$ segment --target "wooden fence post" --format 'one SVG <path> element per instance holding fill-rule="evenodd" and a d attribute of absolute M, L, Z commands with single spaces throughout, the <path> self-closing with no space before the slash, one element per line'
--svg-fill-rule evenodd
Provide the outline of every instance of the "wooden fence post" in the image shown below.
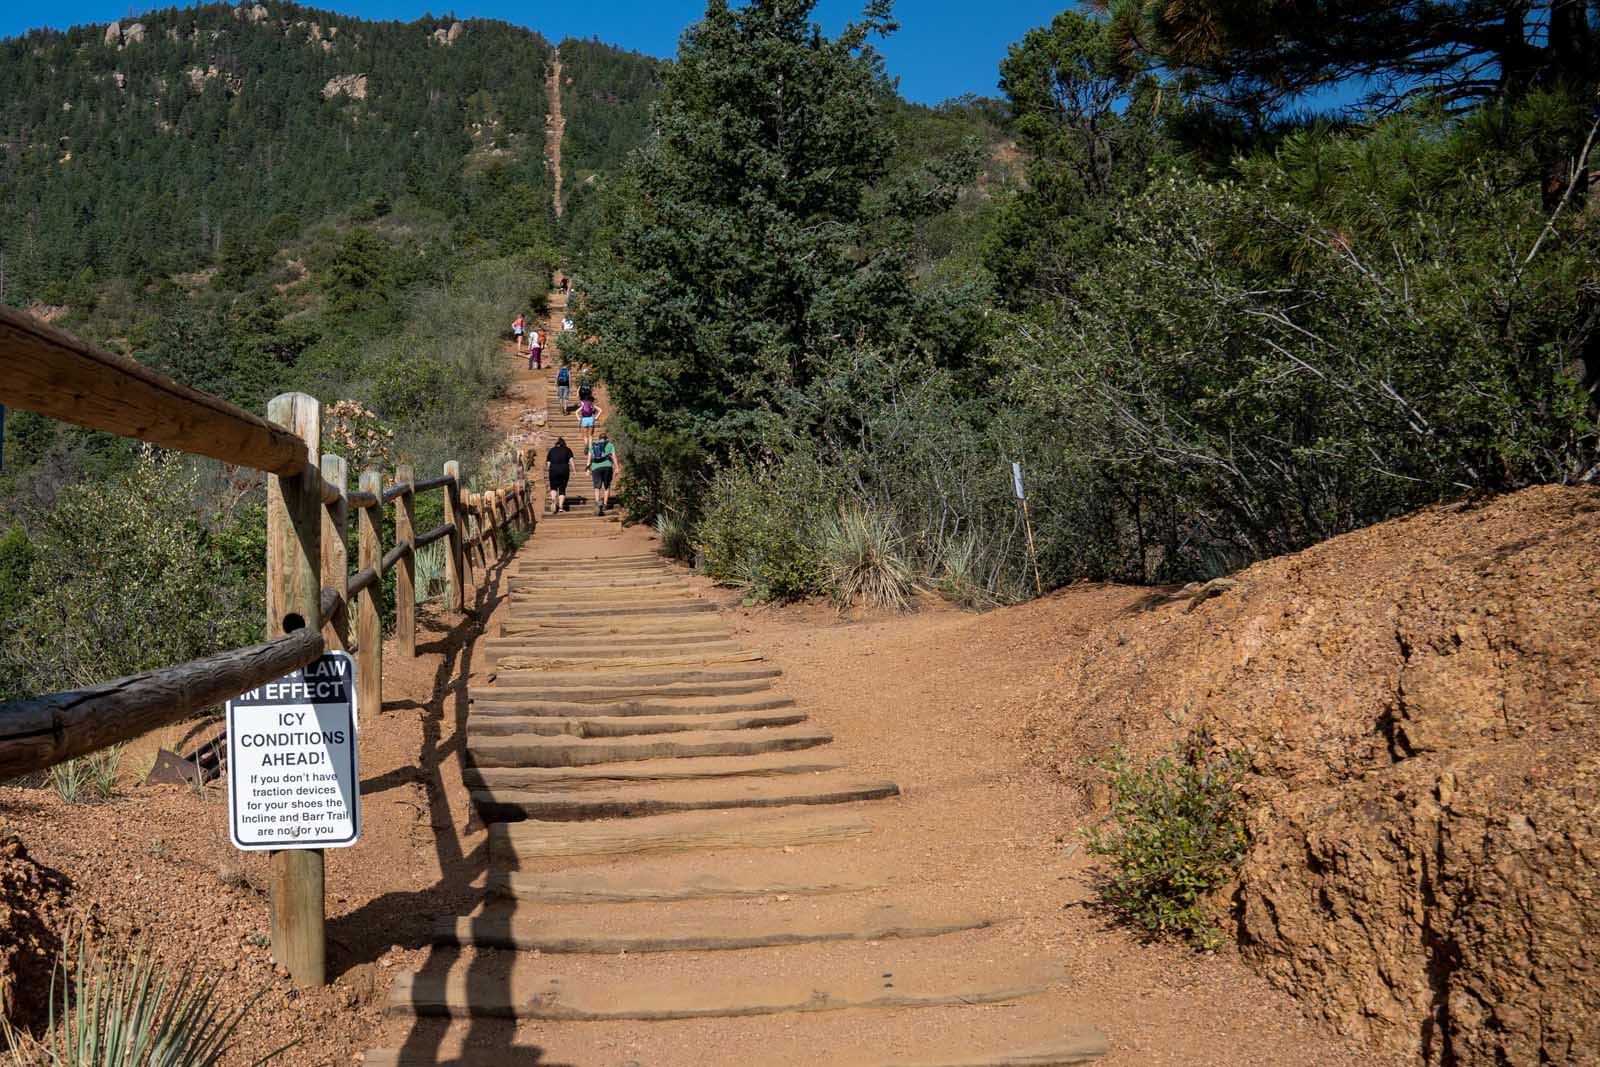
<path fill-rule="evenodd" d="M 454 531 L 448 536 L 447 561 L 447 571 L 450 588 L 450 610 L 459 613 L 464 610 L 465 602 L 463 580 L 463 568 L 462 547 L 464 531 L 464 517 L 459 506 L 459 487 L 460 475 L 458 462 L 451 461 L 444 464 L 444 474 L 452 479 L 445 487 L 445 523 L 454 525 Z"/>
<path fill-rule="evenodd" d="M 489 558 L 496 561 L 501 554 L 500 533 L 497 520 L 496 505 L 497 494 L 494 490 L 490 490 L 483 494 L 483 510 L 489 547 L 492 548 L 492 554 Z"/>
<path fill-rule="evenodd" d="M 360 473 L 359 490 L 373 496 L 379 503 L 359 509 L 359 535 L 358 562 L 361 569 L 372 567 L 378 578 L 359 594 L 357 630 L 357 679 L 358 707 L 375 715 L 382 707 L 382 633 L 381 609 L 382 581 L 382 475 L 380 471 L 368 469 Z"/>
<path fill-rule="evenodd" d="M 396 546 L 406 545 L 411 547 L 400 556 L 396 584 L 396 632 L 400 652 L 408 658 L 415 658 L 415 603 L 414 494 L 411 487 L 414 482 L 413 468 L 408 463 L 397 466 L 396 481 L 406 488 L 396 500 Z"/>
<path fill-rule="evenodd" d="M 345 596 L 349 574 L 346 536 L 348 519 L 348 462 L 341 456 L 329 454 L 321 456 L 321 471 L 323 480 L 338 487 L 339 495 L 336 501 L 323 505 L 321 528 L 321 579 L 323 587 L 335 589 L 342 596 L 333 616 L 323 628 L 325 642 L 329 650 L 349 650 L 350 618 Z"/>
<path fill-rule="evenodd" d="M 322 501 L 316 472 L 320 447 L 320 406 L 316 399 L 298 392 L 276 396 L 268 405 L 268 419 L 296 434 L 305 442 L 309 458 L 307 472 L 293 476 L 269 475 L 267 498 L 267 635 L 273 638 L 304 627 L 320 627 Z M 274 959 L 288 971 L 297 987 L 325 984 L 324 856 L 320 849 L 278 850 L 271 855 L 271 939 Z"/>

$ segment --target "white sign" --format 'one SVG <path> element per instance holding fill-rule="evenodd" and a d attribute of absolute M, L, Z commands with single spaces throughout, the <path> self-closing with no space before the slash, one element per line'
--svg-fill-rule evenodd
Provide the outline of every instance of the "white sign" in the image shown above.
<path fill-rule="evenodd" d="M 1020 462 L 1013 462 L 1012 466 L 1015 494 L 1018 499 L 1024 499 L 1024 490 L 1022 470 Z"/>
<path fill-rule="evenodd" d="M 345 847 L 354 843 L 359 835 L 359 781 L 356 736 L 357 717 L 354 662 L 346 652 L 329 652 L 295 672 L 243 694 L 227 703 L 228 778 L 231 837 L 236 847 L 246 850 Z"/>

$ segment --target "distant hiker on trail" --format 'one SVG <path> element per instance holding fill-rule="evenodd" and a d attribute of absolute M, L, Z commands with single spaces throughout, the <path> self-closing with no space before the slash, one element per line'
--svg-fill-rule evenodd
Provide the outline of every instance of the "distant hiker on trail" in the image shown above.
<path fill-rule="evenodd" d="M 525 320 L 523 315 L 519 314 L 512 324 L 512 331 L 514 335 L 514 350 L 520 353 L 522 348 L 522 341 L 525 329 Z"/>
<path fill-rule="evenodd" d="M 542 349 L 540 336 L 538 330 L 534 329 L 528 332 L 529 354 L 528 370 L 532 370 L 536 368 L 542 369 Z"/>
<path fill-rule="evenodd" d="M 585 430 L 585 447 L 588 448 L 592 446 L 594 439 L 594 428 L 602 411 L 591 397 L 590 399 L 581 399 L 579 404 L 580 426 Z"/>
<path fill-rule="evenodd" d="M 597 514 L 603 516 L 609 503 L 609 495 L 614 473 L 615 451 L 604 430 L 600 430 L 598 438 L 587 447 L 588 463 L 596 496 Z"/>
<path fill-rule="evenodd" d="M 563 330 L 566 331 L 571 331 L 574 325 L 573 320 L 570 318 L 563 318 L 562 322 Z"/>
<path fill-rule="evenodd" d="M 558 437 L 555 443 L 546 453 L 547 468 L 546 472 L 549 491 L 549 505 L 553 512 L 563 512 L 567 510 L 566 495 L 570 473 L 570 466 L 574 456 L 563 437 Z"/>
<path fill-rule="evenodd" d="M 566 407 L 569 396 L 570 382 L 570 371 L 567 366 L 563 366 L 558 369 L 556 380 L 558 399 L 562 405 L 564 415 L 566 412 Z"/>

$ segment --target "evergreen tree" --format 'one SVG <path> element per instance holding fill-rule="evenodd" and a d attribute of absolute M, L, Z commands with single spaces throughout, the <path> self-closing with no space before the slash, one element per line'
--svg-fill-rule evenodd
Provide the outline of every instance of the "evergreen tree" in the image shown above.
<path fill-rule="evenodd" d="M 654 139 L 636 156 L 613 224 L 611 259 L 582 281 L 587 300 L 580 332 L 601 339 L 585 357 L 599 369 L 640 443 L 680 454 L 686 444 L 725 454 L 786 391 L 804 387 L 827 358 L 845 345 L 905 340 L 910 299 L 902 252 L 892 247 L 876 253 L 869 238 L 875 221 L 867 193 L 886 173 L 893 149 L 887 126 L 894 97 L 870 37 L 893 31 L 888 0 L 869 2 L 862 19 L 831 39 L 810 18 L 815 0 L 757 0 L 738 8 L 712 0 L 702 21 L 686 31 L 676 63 L 667 68 Z"/>

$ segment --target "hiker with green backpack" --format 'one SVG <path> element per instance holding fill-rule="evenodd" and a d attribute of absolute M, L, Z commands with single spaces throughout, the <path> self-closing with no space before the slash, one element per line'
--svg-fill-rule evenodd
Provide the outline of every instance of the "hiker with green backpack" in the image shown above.
<path fill-rule="evenodd" d="M 588 464 L 596 499 L 597 514 L 603 516 L 609 504 L 610 491 L 613 479 L 616 461 L 614 445 L 608 440 L 608 434 L 602 429 L 587 450 Z"/>

